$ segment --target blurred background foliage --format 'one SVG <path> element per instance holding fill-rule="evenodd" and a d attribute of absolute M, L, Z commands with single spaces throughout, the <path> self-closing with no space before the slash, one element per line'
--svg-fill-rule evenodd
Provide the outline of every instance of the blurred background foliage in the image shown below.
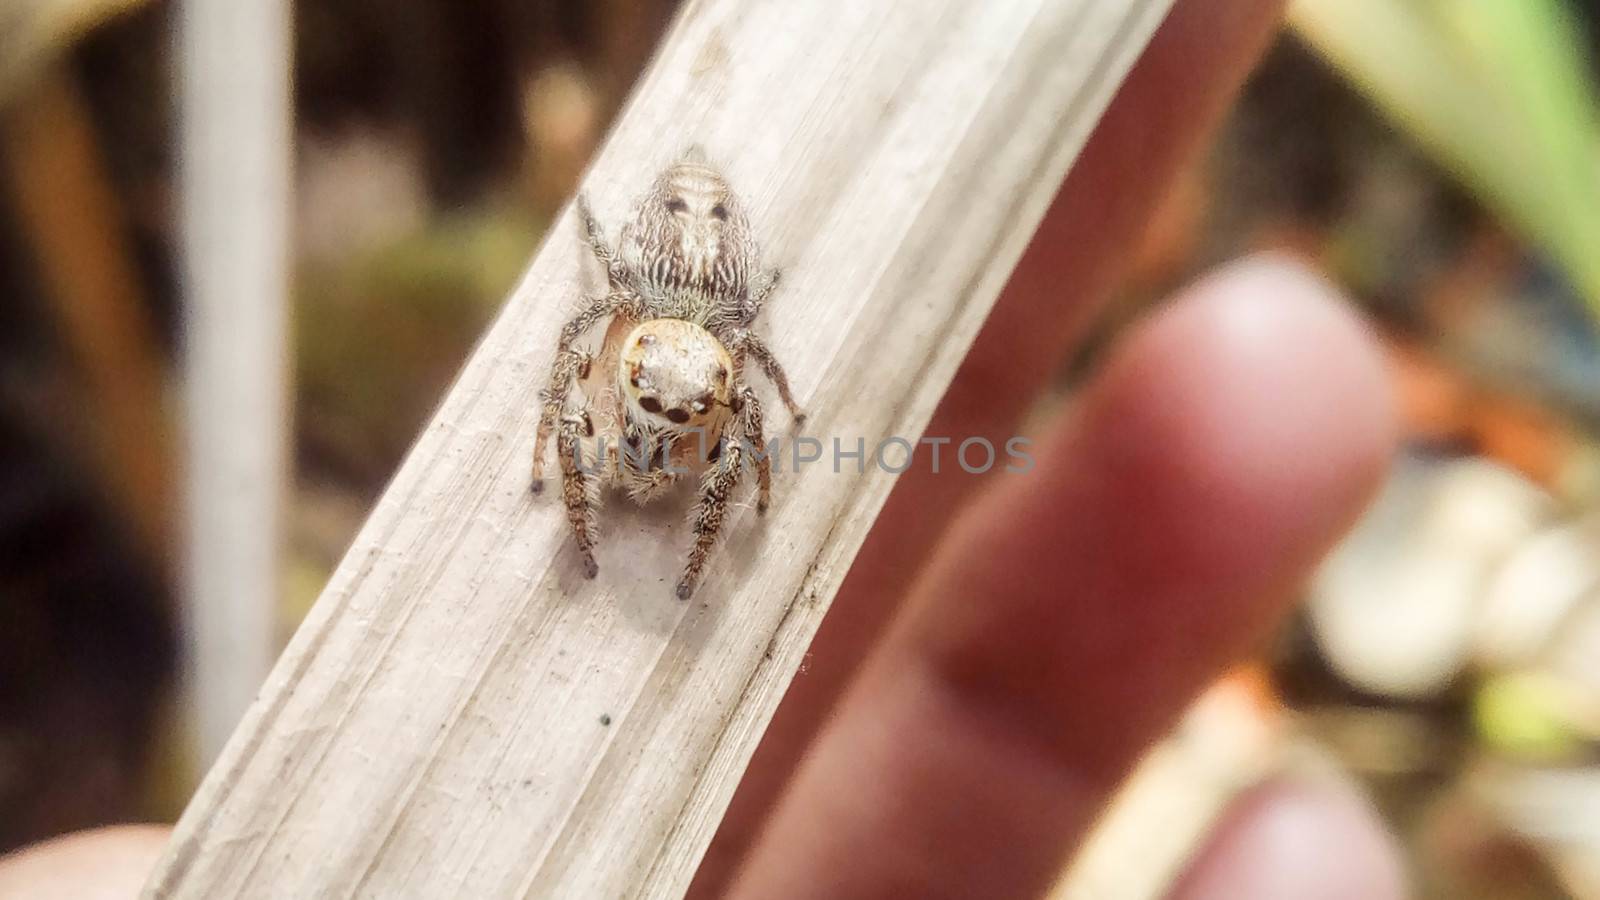
<path fill-rule="evenodd" d="M 1329 271 L 1369 313 L 1390 351 L 1407 448 L 1379 504 L 1308 589 L 1308 610 L 1254 671 L 1265 698 L 1250 715 L 1284 720 L 1362 779 L 1406 841 L 1425 897 L 1600 897 L 1600 301 L 1600 108 L 1595 104 L 1596 0 L 1299 0 L 1288 31 L 1252 79 L 1210 156 L 1189 170 L 1149 227 L 1128 282 L 1083 353 L 1063 363 L 1062 392 L 1069 392 L 1125 323 L 1205 267 L 1259 249 L 1293 252 Z M 18 0 L 0 11 L 0 399 L 0 848 L 98 822 L 173 815 L 188 786 L 169 749 L 177 622 L 170 560 L 172 383 L 178 349 L 171 4 L 160 0 Z M 326 0 L 295 7 L 294 471 L 285 552 L 284 635 L 297 623 L 559 209 L 675 8 L 670 0 Z"/>
<path fill-rule="evenodd" d="M 1294 6 L 1293 25 L 1388 115 L 1478 197 L 1562 267 L 1566 276 L 1600 315 L 1600 189 L 1594 153 L 1600 145 L 1600 107 L 1596 106 L 1592 65 L 1574 9 L 1557 0 L 1488 0 L 1466 3 L 1455 0 L 1303 0 Z"/>

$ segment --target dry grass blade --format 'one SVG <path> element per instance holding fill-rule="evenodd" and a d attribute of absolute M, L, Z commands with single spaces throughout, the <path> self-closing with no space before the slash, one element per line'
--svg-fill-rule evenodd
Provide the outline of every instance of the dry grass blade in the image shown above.
<path fill-rule="evenodd" d="M 688 537 L 676 509 L 643 515 L 615 502 L 605 511 L 598 580 L 584 580 L 557 502 L 529 496 L 527 474 L 537 403 L 558 326 L 577 304 L 586 252 L 570 214 L 555 229 L 384 497 L 188 810 L 150 888 L 158 896 L 671 896 L 681 894 L 762 730 L 894 478 L 875 466 L 783 466 L 766 520 L 740 509 L 692 603 L 671 598 Z M 1168 0 L 933 0 L 918 4 L 707 0 L 687 6 L 585 182 L 601 219 L 615 224 L 631 196 L 690 143 L 701 143 L 742 193 L 770 259 L 787 271 L 763 324 L 811 417 L 805 429 L 828 445 L 918 435 L 1086 136 L 1169 5 Z"/>

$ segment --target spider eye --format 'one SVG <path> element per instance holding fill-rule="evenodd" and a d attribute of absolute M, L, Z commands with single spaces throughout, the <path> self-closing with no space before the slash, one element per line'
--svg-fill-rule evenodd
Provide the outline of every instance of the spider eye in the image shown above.
<path fill-rule="evenodd" d="M 707 392 L 694 400 L 691 404 L 691 408 L 695 414 L 702 415 L 710 409 L 714 401 L 714 394 Z"/>
<path fill-rule="evenodd" d="M 639 398 L 638 402 L 639 406 L 647 412 L 654 414 L 660 413 L 663 407 L 659 399 L 652 396 L 644 396 Z"/>
<path fill-rule="evenodd" d="M 667 200 L 665 205 L 668 211 L 675 214 L 682 213 L 687 211 L 687 205 L 685 201 L 679 197 L 672 197 Z"/>
<path fill-rule="evenodd" d="M 690 416 L 689 412 L 681 408 L 674 408 L 666 411 L 666 417 L 672 422 L 676 424 L 684 424 L 689 420 Z"/>
<path fill-rule="evenodd" d="M 727 208 L 723 205 L 719 203 L 711 209 L 710 214 L 719 221 L 726 221 L 729 214 Z"/>
<path fill-rule="evenodd" d="M 635 388 L 642 388 L 643 384 L 643 380 L 640 367 L 636 364 L 630 367 L 629 382 Z"/>

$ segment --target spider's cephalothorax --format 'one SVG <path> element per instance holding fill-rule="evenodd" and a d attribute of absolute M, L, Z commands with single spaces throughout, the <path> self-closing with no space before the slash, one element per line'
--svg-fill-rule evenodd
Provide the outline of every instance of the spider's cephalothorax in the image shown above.
<path fill-rule="evenodd" d="M 620 251 L 615 253 L 581 195 L 577 206 L 592 251 L 607 271 L 608 292 L 591 302 L 561 330 L 549 386 L 544 390 L 533 464 L 533 490 L 541 491 L 547 438 L 556 430 L 565 505 L 588 576 L 598 574 L 594 551 L 601 483 L 617 484 L 638 502 L 653 500 L 685 474 L 698 475 L 701 490 L 692 517 L 694 543 L 675 593 L 684 600 L 692 593 L 725 516 L 731 494 L 747 465 L 757 472 L 759 510 L 765 511 L 771 489 L 760 401 L 743 378 L 746 360 L 753 360 L 773 383 L 794 421 L 803 421 L 780 364 L 751 327 L 778 280 L 776 270 L 762 271 L 749 223 L 723 177 L 695 150 L 661 174 L 640 201 L 637 217 L 622 229 Z M 573 346 L 583 334 L 607 318 L 610 322 L 598 356 Z M 580 386 L 576 404 L 570 402 L 575 382 Z"/>
<path fill-rule="evenodd" d="M 694 463 L 720 453 L 716 442 L 723 433 L 732 405 L 731 379 L 732 361 L 724 346 L 704 328 L 683 319 L 652 319 L 637 326 L 621 341 L 615 389 L 620 400 L 617 456 L 618 479 L 632 497 L 641 501 L 653 499 Z"/>

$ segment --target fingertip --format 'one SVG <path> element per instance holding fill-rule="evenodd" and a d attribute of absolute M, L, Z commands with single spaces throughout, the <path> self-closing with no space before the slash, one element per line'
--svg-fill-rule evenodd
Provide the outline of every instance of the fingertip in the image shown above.
<path fill-rule="evenodd" d="M 1276 900 L 1283 897 L 1376 900 L 1398 900 L 1408 895 L 1402 857 L 1396 841 L 1367 801 L 1347 785 L 1281 780 L 1267 783 L 1249 792 L 1236 803 L 1178 881 L 1171 900 Z"/>
<path fill-rule="evenodd" d="M 50 897 L 105 898 L 136 896 L 162 853 L 170 836 L 170 827 L 150 825 L 119 825 L 81 831 L 50 839 L 0 856 L 0 897 Z"/>
<path fill-rule="evenodd" d="M 1381 481 L 1396 442 L 1395 407 L 1387 367 L 1370 326 L 1331 283 L 1287 256 L 1262 255 L 1223 267 L 1196 284 L 1134 334 L 1107 367 L 1082 428 L 1098 435 L 1091 443 L 1109 470 L 1180 495 L 1163 497 L 1164 509 L 1205 511 L 1220 528 L 1195 546 L 1199 556 L 1223 565 L 1242 564 L 1290 545 L 1319 550 L 1354 519 Z"/>
<path fill-rule="evenodd" d="M 1330 284 L 1282 257 L 1259 257 L 1219 269 L 1130 331 L 1084 394 L 1083 403 L 1043 442 L 1037 468 L 993 489 L 946 537 L 951 550 L 926 572 L 907 636 L 961 690 L 984 697 L 1024 697 L 1059 716 L 1031 720 L 1029 727 L 1070 749 L 1077 768 L 1115 779 L 1138 749 L 1163 727 L 1198 687 L 1269 634 L 1299 595 L 1295 589 L 1354 519 L 1379 485 L 1394 443 L 1393 409 L 1384 363 L 1368 327 Z M 1115 712 L 1117 727 L 1100 728 L 1089 741 L 1072 730 L 1074 721 Z M 940 602 L 974 595 L 989 598 L 985 603 Z"/>

